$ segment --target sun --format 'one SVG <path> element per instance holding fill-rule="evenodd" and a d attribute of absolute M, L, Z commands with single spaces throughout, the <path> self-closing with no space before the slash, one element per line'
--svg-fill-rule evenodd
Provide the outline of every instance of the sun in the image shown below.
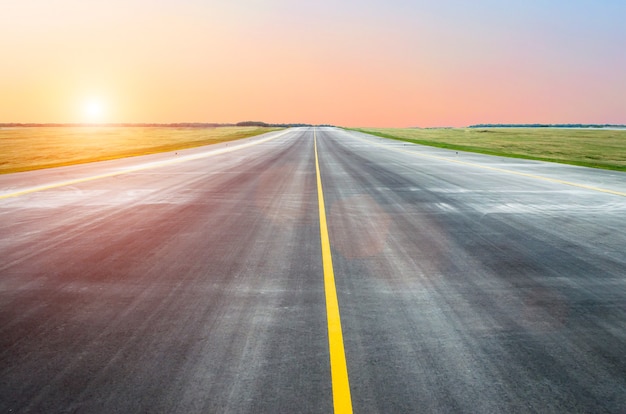
<path fill-rule="evenodd" d="M 106 113 L 104 102 L 100 99 L 96 98 L 91 99 L 87 100 L 83 103 L 83 114 L 87 122 L 97 123 L 103 121 Z"/>

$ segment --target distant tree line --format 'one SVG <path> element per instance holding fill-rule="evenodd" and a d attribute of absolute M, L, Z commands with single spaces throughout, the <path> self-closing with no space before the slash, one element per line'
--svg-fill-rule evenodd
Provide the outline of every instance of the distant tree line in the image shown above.
<path fill-rule="evenodd" d="M 234 124 L 204 123 L 0 123 L 0 127 L 90 127 L 99 126 L 122 127 L 196 127 L 205 128 L 209 127 L 232 126 Z"/>
<path fill-rule="evenodd" d="M 490 127 L 505 128 L 626 128 L 626 125 L 616 124 L 478 124 L 469 126 L 469 128 L 486 128 Z"/>
<path fill-rule="evenodd" d="M 306 123 L 268 123 L 257 121 L 246 121 L 242 122 L 238 122 L 235 126 L 240 126 L 244 127 L 248 126 L 263 127 L 280 127 L 284 128 L 295 127 L 308 127 L 317 126 L 322 127 L 329 126 L 327 127 L 333 126 L 328 124 L 319 125 L 315 125 Z"/>
<path fill-rule="evenodd" d="M 208 128 L 236 126 L 243 127 L 282 127 L 280 128 L 313 126 L 312 124 L 300 123 L 268 123 L 257 121 L 244 121 L 233 124 L 234 123 L 0 123 L 0 127 L 97 127 L 101 126 L 116 127 L 162 127 L 185 128 Z M 319 126 L 332 126 L 330 125 L 316 125 Z"/>

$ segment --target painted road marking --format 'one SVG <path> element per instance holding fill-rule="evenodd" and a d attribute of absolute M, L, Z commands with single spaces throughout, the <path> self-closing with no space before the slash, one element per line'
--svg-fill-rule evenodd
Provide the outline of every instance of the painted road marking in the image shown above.
<path fill-rule="evenodd" d="M 316 169 L 319 208 L 321 241 L 327 316 L 329 347 L 334 413 L 352 413 L 352 407 L 351 398 L 340 317 L 329 238 L 319 163 L 315 128 L 314 130 L 314 145 Z"/>
<path fill-rule="evenodd" d="M 487 166 L 470 162 L 450 159 L 449 158 L 432 155 L 423 154 L 415 152 L 396 148 L 369 141 L 354 135 L 353 136 L 354 138 L 385 148 L 426 158 L 436 159 L 458 164 L 471 166 L 494 171 L 526 177 L 571 186 L 604 193 L 626 197 L 626 193 L 617 191 L 563 180 L 527 173 L 494 167 Z"/>
<path fill-rule="evenodd" d="M 66 186 L 68 186 L 90 181 L 117 176 L 130 173 L 184 162 L 199 159 L 230 152 L 256 145 L 278 138 L 290 132 L 287 130 L 270 137 L 248 143 L 206 152 L 184 156 L 169 160 L 152 162 L 136 166 L 130 167 L 107 173 L 49 184 L 37 186 L 3 194 L 0 194 L 0 200 L 8 198 L 17 197 L 28 194 Z"/>

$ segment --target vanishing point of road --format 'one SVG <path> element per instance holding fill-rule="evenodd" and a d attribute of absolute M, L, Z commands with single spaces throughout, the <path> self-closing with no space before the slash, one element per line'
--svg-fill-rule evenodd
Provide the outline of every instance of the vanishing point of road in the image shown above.
<path fill-rule="evenodd" d="M 626 173 L 450 151 L 397 142 L 333 128 L 294 128 L 240 141 L 170 153 L 0 176 L 0 413 L 330 413 L 401 413 L 626 412 Z"/>

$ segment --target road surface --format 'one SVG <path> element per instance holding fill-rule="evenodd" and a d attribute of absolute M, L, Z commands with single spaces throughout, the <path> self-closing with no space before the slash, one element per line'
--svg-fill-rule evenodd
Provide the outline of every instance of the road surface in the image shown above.
<path fill-rule="evenodd" d="M 333 128 L 297 128 L 231 143 L 171 153 L 0 176 L 0 413 L 325 413 L 352 409 L 356 413 L 462 412 L 625 412 L 626 402 L 626 173 L 465 153 L 395 142 Z M 337 309 L 326 304 L 336 293 Z M 325 231 L 330 247 L 322 249 Z"/>

